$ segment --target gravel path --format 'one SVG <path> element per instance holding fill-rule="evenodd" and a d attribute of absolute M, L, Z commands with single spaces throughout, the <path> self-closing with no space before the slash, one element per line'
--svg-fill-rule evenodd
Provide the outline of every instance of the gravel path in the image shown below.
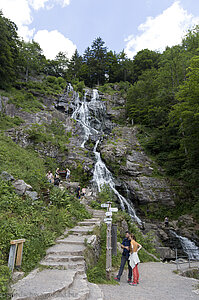
<path fill-rule="evenodd" d="M 128 300 L 174 300 L 186 300 L 195 299 L 199 300 L 199 295 L 193 291 L 197 289 L 195 285 L 199 284 L 199 280 L 192 279 L 180 276 L 172 272 L 176 270 L 176 266 L 172 264 L 156 263 L 144 263 L 139 265 L 140 280 L 140 284 L 136 286 L 130 286 L 127 282 L 127 275 L 126 270 L 121 278 L 120 285 L 115 286 L 109 285 L 99 285 L 104 294 L 104 300 L 119 300 L 123 299 Z"/>

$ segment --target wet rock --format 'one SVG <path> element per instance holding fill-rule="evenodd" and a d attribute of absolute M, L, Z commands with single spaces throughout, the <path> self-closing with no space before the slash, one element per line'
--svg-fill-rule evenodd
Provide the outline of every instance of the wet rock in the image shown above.
<path fill-rule="evenodd" d="M 1 178 L 5 181 L 14 181 L 14 177 L 10 174 L 5 171 L 3 171 L 0 176 L 1 176 Z"/>

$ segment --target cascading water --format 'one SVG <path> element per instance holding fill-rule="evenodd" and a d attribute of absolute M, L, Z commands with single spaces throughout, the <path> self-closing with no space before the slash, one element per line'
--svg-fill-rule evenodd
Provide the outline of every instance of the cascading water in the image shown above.
<path fill-rule="evenodd" d="M 194 260 L 199 260 L 199 249 L 194 242 L 189 240 L 189 239 L 178 235 L 175 231 L 170 230 L 170 231 L 175 237 L 179 239 L 180 242 L 184 252 L 188 255 L 189 259 Z"/>
<path fill-rule="evenodd" d="M 84 97 L 82 102 L 80 101 L 78 92 L 77 94 L 76 92 L 75 100 L 76 108 L 71 117 L 81 124 L 84 130 L 84 138 L 81 146 L 83 149 L 85 144 L 88 140 L 90 135 L 95 134 L 99 133 L 98 132 L 96 129 L 91 127 L 90 122 L 90 113 L 89 106 L 93 105 L 93 101 L 94 103 L 96 101 L 96 97 L 97 95 L 96 90 L 94 90 L 92 99 L 91 100 L 89 104 L 86 100 L 88 92 L 88 91 L 85 92 Z"/>
<path fill-rule="evenodd" d="M 126 204 L 127 208 L 129 214 L 133 220 L 138 222 L 138 224 L 142 224 L 141 220 L 138 218 L 132 205 L 128 202 L 126 198 L 124 197 L 116 190 L 114 181 L 113 177 L 111 173 L 107 168 L 105 164 L 102 160 L 99 152 L 96 150 L 99 143 L 99 139 L 95 146 L 93 151 L 95 155 L 96 160 L 95 169 L 94 167 L 93 181 L 97 184 L 98 190 L 99 191 L 101 191 L 102 186 L 106 184 L 110 186 L 110 187 L 114 193 L 118 198 L 120 202 L 121 209 L 125 211 L 125 206 Z"/>
<path fill-rule="evenodd" d="M 97 141 L 93 150 L 96 159 L 96 163 L 94 168 L 93 181 L 96 185 L 99 192 L 104 184 L 109 186 L 120 201 L 121 210 L 125 210 L 125 204 L 129 214 L 134 221 L 141 225 L 142 223 L 140 219 L 137 216 L 133 207 L 131 203 L 128 202 L 126 198 L 121 195 L 116 189 L 114 179 L 111 173 L 108 169 L 103 161 L 102 161 L 100 153 L 96 150 L 99 143 L 101 133 L 103 133 L 101 127 L 102 120 L 96 117 L 99 115 L 101 116 L 104 114 L 105 108 L 104 104 L 100 101 L 98 92 L 95 88 L 93 91 L 93 95 L 90 102 L 87 102 L 87 97 L 88 91 L 85 93 L 83 101 L 81 102 L 77 93 L 75 99 L 75 103 L 76 107 L 71 117 L 81 124 L 84 130 L 84 136 L 83 141 L 81 145 L 84 149 L 85 142 L 88 141 L 89 137 L 94 135 L 96 137 Z M 98 122 L 100 131 L 94 128 L 92 124 L 92 120 L 91 109 L 94 114 L 95 124 Z"/>

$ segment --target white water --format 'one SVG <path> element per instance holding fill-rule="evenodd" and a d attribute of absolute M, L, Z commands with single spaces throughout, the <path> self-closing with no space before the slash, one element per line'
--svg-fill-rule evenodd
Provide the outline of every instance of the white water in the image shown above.
<path fill-rule="evenodd" d="M 125 211 L 125 204 L 129 214 L 134 221 L 141 225 L 142 223 L 140 219 L 138 218 L 132 205 L 132 204 L 127 201 L 127 199 L 120 194 L 115 187 L 114 179 L 111 173 L 108 169 L 103 161 L 102 161 L 100 153 L 96 150 L 99 143 L 100 133 L 99 131 L 92 127 L 92 120 L 91 109 L 94 114 L 95 122 L 101 125 L 102 121 L 96 117 L 103 114 L 105 110 L 105 107 L 102 101 L 100 101 L 98 92 L 95 88 L 93 91 L 93 95 L 90 102 L 87 102 L 87 98 L 88 90 L 85 94 L 82 102 L 80 101 L 78 93 L 76 93 L 75 100 L 75 104 L 76 108 L 71 117 L 81 124 L 84 130 L 83 143 L 82 141 L 81 147 L 84 148 L 85 144 L 88 140 L 90 136 L 94 135 L 98 139 L 93 150 L 96 159 L 96 163 L 94 169 L 93 182 L 97 185 L 99 193 L 105 184 L 109 186 L 118 198 L 120 202 L 121 209 Z"/>
<path fill-rule="evenodd" d="M 175 232 L 171 230 L 171 232 L 175 237 L 179 239 L 182 247 L 185 253 L 188 255 L 189 259 L 194 260 L 199 260 L 199 249 L 193 241 L 191 241 L 187 238 L 180 236 Z"/>
<path fill-rule="evenodd" d="M 85 144 L 88 140 L 90 135 L 98 133 L 99 132 L 95 129 L 91 127 L 90 123 L 90 119 L 91 119 L 89 107 L 93 105 L 95 105 L 96 100 L 98 95 L 97 90 L 94 90 L 93 92 L 93 96 L 89 104 L 86 100 L 86 99 L 88 92 L 86 90 L 82 103 L 79 98 L 79 94 L 77 92 L 75 98 L 75 102 L 76 108 L 71 117 L 81 124 L 84 130 L 84 134 L 83 141 L 81 145 L 81 146 L 83 149 Z"/>

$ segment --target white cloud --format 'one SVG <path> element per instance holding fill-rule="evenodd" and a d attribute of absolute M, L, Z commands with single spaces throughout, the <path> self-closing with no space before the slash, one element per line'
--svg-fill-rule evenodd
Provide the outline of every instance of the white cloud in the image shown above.
<path fill-rule="evenodd" d="M 23 37 L 26 41 L 27 40 L 33 35 L 34 29 L 30 30 L 28 26 L 32 23 L 31 11 L 29 6 L 27 0 L 0 0 L 0 9 L 2 9 L 4 16 L 15 22 L 18 27 L 18 31 L 19 35 Z"/>
<path fill-rule="evenodd" d="M 43 8 L 44 9 L 52 9 L 55 4 L 60 5 L 64 7 L 70 4 L 70 0 L 0 0 L 0 9 L 2 9 L 4 16 L 15 22 L 18 28 L 18 34 L 26 41 L 31 40 L 35 31 L 35 29 L 34 28 L 30 29 L 29 27 L 31 24 L 33 20 L 31 13 L 31 9 L 38 10 Z"/>
<path fill-rule="evenodd" d="M 154 18 L 152 17 L 148 17 L 145 23 L 139 25 L 138 30 L 142 32 L 135 36 L 131 35 L 125 40 L 126 44 L 125 53 L 131 58 L 139 51 L 143 49 L 147 48 L 151 50 L 156 50 L 163 51 L 166 46 L 172 46 L 180 43 L 182 38 L 188 29 L 198 23 L 199 23 L 199 18 L 195 17 L 191 14 L 190 14 L 180 5 L 180 1 L 175 1 L 170 7 L 165 10 L 159 15 Z"/>
<path fill-rule="evenodd" d="M 42 8 L 51 9 L 53 8 L 55 4 L 60 5 L 63 7 L 64 7 L 70 4 L 70 0 L 27 0 L 29 3 L 33 8 L 33 9 L 38 10 Z"/>
<path fill-rule="evenodd" d="M 45 3 L 49 2 L 49 0 L 28 0 L 28 2 L 32 7 L 33 9 L 38 10 L 45 7 Z"/>
<path fill-rule="evenodd" d="M 39 43 L 44 52 L 44 55 L 49 59 L 54 59 L 57 54 L 61 51 L 65 53 L 66 53 L 68 58 L 71 58 L 76 49 L 76 45 L 74 45 L 72 41 L 56 30 L 50 31 L 44 30 L 40 30 L 35 34 L 34 39 L 35 41 Z"/>
<path fill-rule="evenodd" d="M 70 0 L 57 0 L 57 3 L 61 5 L 63 6 L 61 7 L 64 7 L 70 4 Z"/>

